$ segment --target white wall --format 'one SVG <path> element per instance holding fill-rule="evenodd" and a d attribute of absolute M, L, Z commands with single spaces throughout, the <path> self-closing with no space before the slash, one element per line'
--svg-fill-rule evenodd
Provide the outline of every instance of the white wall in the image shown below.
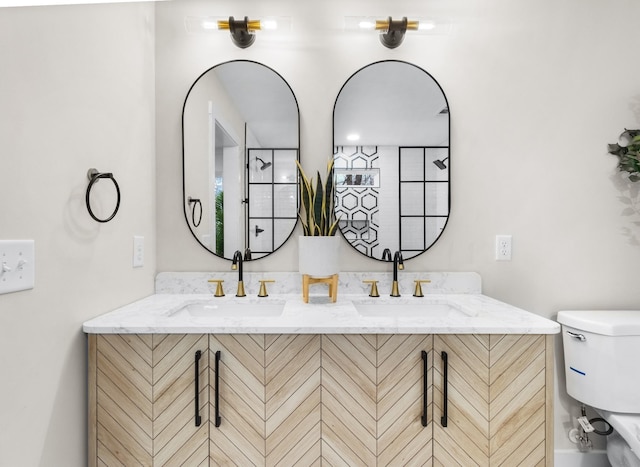
<path fill-rule="evenodd" d="M 332 108 L 341 86 L 352 73 L 374 60 L 402 59 L 421 66 L 436 78 L 447 95 L 451 111 L 452 136 L 451 149 L 452 209 L 449 223 L 439 242 L 423 255 L 407 263 L 408 271 L 476 271 L 482 274 L 484 293 L 552 319 L 561 308 L 639 307 L 640 217 L 638 190 L 616 177 L 615 157 L 606 154 L 606 144 L 614 142 L 624 127 L 640 127 L 640 61 L 636 60 L 639 31 L 640 3 L 634 0 L 545 0 L 518 3 L 510 0 L 400 1 L 364 0 L 305 2 L 290 0 L 209 2 L 205 0 L 157 3 L 157 31 L 158 271 L 225 270 L 230 264 L 206 253 L 192 238 L 182 218 L 181 196 L 180 113 L 187 90 L 200 73 L 214 64 L 233 59 L 253 59 L 276 69 L 290 84 L 298 100 L 301 114 L 301 158 L 307 170 L 322 169 L 332 150 Z M 409 36 L 398 50 L 385 49 L 374 36 L 343 32 L 343 17 L 353 15 L 430 15 L 448 17 L 455 27 L 447 36 Z M 186 35 L 182 22 L 185 15 L 280 15 L 293 17 L 293 31 L 281 36 L 260 35 L 250 49 L 237 49 L 226 34 Z M 295 237 L 273 255 L 245 267 L 253 271 L 297 269 L 297 242 Z M 576 404 L 566 395 L 560 379 L 556 407 L 556 447 L 573 447 L 566 439 L 567 412 L 576 410 Z M 351 249 L 344 249 L 343 270 L 387 270 L 389 266 L 366 259 Z M 495 234 L 513 234 L 513 261 L 493 261 Z"/>
<path fill-rule="evenodd" d="M 81 322 L 153 292 L 155 269 L 154 38 L 153 4 L 125 4 L 60 7 L 0 8 L 0 217 L 0 239 L 35 239 L 36 261 L 35 289 L 0 296 L 0 466 L 31 466 L 66 467 L 86 465 L 86 348 Z M 123 195 L 120 209 L 113 221 L 102 225 L 90 219 L 84 204 L 88 168 L 114 173 Z M 132 235 L 145 236 L 145 268 L 132 269 Z"/>

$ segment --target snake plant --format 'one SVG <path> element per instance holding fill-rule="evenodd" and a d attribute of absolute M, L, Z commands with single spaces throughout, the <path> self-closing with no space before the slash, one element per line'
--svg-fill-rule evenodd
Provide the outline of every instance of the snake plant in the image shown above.
<path fill-rule="evenodd" d="M 318 171 L 317 177 L 311 179 L 307 177 L 299 162 L 296 161 L 300 178 L 300 192 L 304 214 L 300 213 L 299 216 L 303 226 L 304 236 L 335 236 L 339 221 L 335 219 L 334 206 L 334 174 L 333 159 L 331 159 L 327 166 L 327 171 L 326 184 L 324 184 Z"/>

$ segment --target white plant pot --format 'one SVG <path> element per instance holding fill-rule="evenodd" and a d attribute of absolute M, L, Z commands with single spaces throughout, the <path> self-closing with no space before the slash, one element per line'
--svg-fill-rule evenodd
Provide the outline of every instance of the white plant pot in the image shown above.
<path fill-rule="evenodd" d="M 299 272 L 314 277 L 328 277 L 339 273 L 340 247 L 340 236 L 300 236 L 298 241 L 299 247 Z"/>

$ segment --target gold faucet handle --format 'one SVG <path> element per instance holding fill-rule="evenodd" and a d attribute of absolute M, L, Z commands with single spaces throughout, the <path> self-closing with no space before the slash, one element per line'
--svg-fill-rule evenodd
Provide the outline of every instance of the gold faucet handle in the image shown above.
<path fill-rule="evenodd" d="M 268 295 L 266 285 L 266 283 L 273 283 L 276 281 L 274 280 L 259 280 L 260 284 L 259 293 L 258 292 L 258 297 L 267 297 Z"/>
<path fill-rule="evenodd" d="M 213 283 L 217 283 L 216 291 L 215 292 L 214 296 L 217 297 L 221 297 L 225 296 L 223 289 L 222 282 L 223 284 L 224 280 L 212 279 L 211 279 L 207 282 Z"/>
<path fill-rule="evenodd" d="M 379 294 L 377 286 L 377 280 L 363 280 L 363 283 L 371 284 L 371 288 L 369 296 L 372 297 L 379 297 Z"/>
<path fill-rule="evenodd" d="M 428 280 L 415 280 L 415 286 L 414 297 L 422 297 L 424 296 L 422 290 L 421 284 L 424 283 L 429 283 L 432 281 Z"/>

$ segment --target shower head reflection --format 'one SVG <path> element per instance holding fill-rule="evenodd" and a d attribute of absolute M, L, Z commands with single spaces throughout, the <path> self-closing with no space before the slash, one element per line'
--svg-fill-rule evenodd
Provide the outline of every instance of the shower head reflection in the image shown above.
<path fill-rule="evenodd" d="M 262 166 L 261 164 L 260 170 L 264 171 L 265 170 L 270 167 L 271 167 L 272 163 L 270 162 L 266 162 L 262 159 L 258 157 L 256 157 L 256 160 L 261 162 Z"/>
<path fill-rule="evenodd" d="M 447 168 L 446 164 L 445 166 L 445 161 L 449 158 L 447 155 L 447 157 L 441 160 L 434 160 L 433 162 L 439 169 L 443 170 Z"/>

